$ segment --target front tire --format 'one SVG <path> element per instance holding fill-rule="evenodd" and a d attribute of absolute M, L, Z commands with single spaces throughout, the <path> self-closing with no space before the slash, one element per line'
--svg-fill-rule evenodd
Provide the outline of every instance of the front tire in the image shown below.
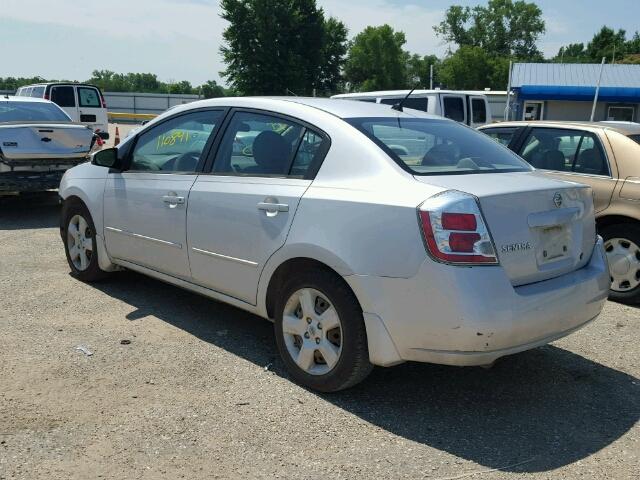
<path fill-rule="evenodd" d="M 297 383 L 322 392 L 334 392 L 348 388 L 362 381 L 372 370 L 368 352 L 366 331 L 361 308 L 356 298 L 342 278 L 331 272 L 323 270 L 314 270 L 305 272 L 286 281 L 281 291 L 281 296 L 276 307 L 275 326 L 276 341 L 281 356 L 290 374 Z"/>
<path fill-rule="evenodd" d="M 615 301 L 630 304 L 640 303 L 640 225 L 628 223 L 608 226 L 601 230 L 604 241 L 604 246 L 609 265 L 611 277 L 611 288 L 609 298 Z"/>
<path fill-rule="evenodd" d="M 73 276 L 84 282 L 91 282 L 100 280 L 106 277 L 107 273 L 101 270 L 98 263 L 97 245 L 95 236 L 96 230 L 90 213 L 84 204 L 76 202 L 63 206 L 63 240 L 67 260 Z"/>

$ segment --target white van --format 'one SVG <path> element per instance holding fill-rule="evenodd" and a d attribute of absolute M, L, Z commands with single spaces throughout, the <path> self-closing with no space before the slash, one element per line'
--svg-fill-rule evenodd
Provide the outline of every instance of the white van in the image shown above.
<path fill-rule="evenodd" d="M 404 102 L 404 107 L 422 111 L 452 119 L 475 128 L 482 125 L 492 123 L 492 116 L 487 97 L 477 92 L 465 91 L 437 90 L 416 90 Z M 395 90 L 393 91 L 383 91 L 355 93 L 334 95 L 330 98 L 363 101 L 394 105 L 406 96 L 411 90 Z"/>
<path fill-rule="evenodd" d="M 105 141 L 109 138 L 108 127 L 107 107 L 103 95 L 99 88 L 93 85 L 76 83 L 44 83 L 24 86 L 17 90 L 16 96 L 42 98 L 52 101 L 62 108 L 71 118 L 75 122 L 81 123 L 88 126 Z"/>

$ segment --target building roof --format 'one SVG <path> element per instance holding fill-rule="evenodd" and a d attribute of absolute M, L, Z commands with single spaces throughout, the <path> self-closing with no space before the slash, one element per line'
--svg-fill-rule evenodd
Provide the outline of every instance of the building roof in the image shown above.
<path fill-rule="evenodd" d="M 518 88 L 526 85 L 547 86 L 585 86 L 592 87 L 596 85 L 600 69 L 600 64 L 569 64 L 547 63 L 514 63 L 512 74 L 512 88 Z M 640 65 L 605 64 L 601 81 L 601 87 L 634 88 L 640 87 Z"/>
<path fill-rule="evenodd" d="M 519 99 L 548 100 L 593 101 L 600 70 L 600 64 L 589 64 L 517 63 L 513 65 L 512 78 L 512 88 L 518 91 Z M 627 102 L 636 103 L 640 102 L 640 65 L 605 65 L 603 70 L 599 95 L 599 100 L 613 102 Z"/>

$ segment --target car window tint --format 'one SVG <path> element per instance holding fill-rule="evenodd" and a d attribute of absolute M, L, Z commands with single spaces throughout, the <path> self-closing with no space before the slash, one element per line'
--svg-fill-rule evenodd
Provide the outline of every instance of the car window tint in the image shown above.
<path fill-rule="evenodd" d="M 524 143 L 522 151 L 522 157 L 536 168 L 558 171 L 571 171 L 581 173 L 608 175 L 608 166 L 601 146 L 594 134 L 586 131 L 535 127 L 531 131 Z"/>
<path fill-rule="evenodd" d="M 508 146 L 513 138 L 513 137 L 517 128 L 514 127 L 510 128 L 492 128 L 480 130 L 484 133 L 495 140 L 499 143 L 505 146 Z"/>
<path fill-rule="evenodd" d="M 428 97 L 408 97 L 403 103 L 403 107 L 409 108 L 426 112 L 428 109 Z M 380 103 L 390 105 L 394 105 L 402 101 L 403 96 L 398 98 L 384 98 L 380 100 Z"/>
<path fill-rule="evenodd" d="M 511 151 L 499 145 L 485 135 L 454 122 L 427 119 L 389 118 L 356 118 L 346 120 L 367 135 L 395 160 L 413 173 L 423 175 L 489 173 L 508 171 L 527 171 L 531 168 Z"/>
<path fill-rule="evenodd" d="M 23 101 L 9 102 L 0 102 L 0 122 L 33 121 L 49 121 L 70 122 L 69 116 L 57 106 L 48 102 Z"/>
<path fill-rule="evenodd" d="M 443 100 L 444 112 L 444 116 L 453 120 L 460 122 L 465 122 L 464 103 L 463 98 L 459 97 L 444 97 Z"/>
<path fill-rule="evenodd" d="M 78 90 L 78 95 L 79 103 L 80 107 L 101 108 L 101 104 L 99 94 L 95 88 L 79 87 Z"/>
<path fill-rule="evenodd" d="M 632 139 L 634 141 L 639 144 L 640 144 L 640 135 L 629 135 L 628 138 Z"/>
<path fill-rule="evenodd" d="M 306 130 L 303 136 L 299 146 L 290 171 L 290 176 L 303 178 L 309 169 L 323 152 L 323 147 L 325 139 L 317 133 L 311 130 Z"/>
<path fill-rule="evenodd" d="M 195 172 L 201 155 L 210 136 L 218 124 L 222 114 L 220 111 L 200 111 L 179 116 L 166 121 L 140 134 L 133 150 L 129 169 L 136 171 L 167 172 Z"/>
<path fill-rule="evenodd" d="M 216 173 L 263 176 L 263 175 L 284 176 L 288 175 L 291 164 L 292 158 L 300 142 L 304 128 L 296 123 L 279 117 L 249 112 L 237 112 L 233 117 L 226 131 L 218 152 L 213 171 Z M 301 155 L 301 166 L 304 159 Z"/>
<path fill-rule="evenodd" d="M 62 107 L 75 107 L 76 105 L 74 90 L 74 87 L 68 86 L 53 86 L 51 92 L 51 101 Z"/>
<path fill-rule="evenodd" d="M 473 123 L 486 123 L 486 105 L 484 99 L 477 98 L 473 98 L 471 101 L 472 107 L 473 117 L 472 119 Z"/>
<path fill-rule="evenodd" d="M 43 86 L 41 87 L 34 87 L 32 91 L 31 92 L 31 97 L 40 98 L 42 98 L 44 94 L 45 87 Z"/>
<path fill-rule="evenodd" d="M 572 169 L 575 172 L 593 175 L 609 175 L 608 165 L 603 151 L 599 141 L 592 132 L 584 132 Z"/>

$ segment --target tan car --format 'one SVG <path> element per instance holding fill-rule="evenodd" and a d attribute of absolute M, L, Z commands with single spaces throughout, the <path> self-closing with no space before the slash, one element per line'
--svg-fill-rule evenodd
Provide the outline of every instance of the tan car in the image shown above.
<path fill-rule="evenodd" d="M 598 231 L 603 236 L 611 273 L 611 299 L 627 303 L 640 303 L 640 124 L 625 122 L 563 122 L 537 121 L 533 122 L 506 122 L 485 126 L 479 129 L 518 154 L 537 169 L 545 170 L 552 177 L 590 185 L 593 189 Z"/>

